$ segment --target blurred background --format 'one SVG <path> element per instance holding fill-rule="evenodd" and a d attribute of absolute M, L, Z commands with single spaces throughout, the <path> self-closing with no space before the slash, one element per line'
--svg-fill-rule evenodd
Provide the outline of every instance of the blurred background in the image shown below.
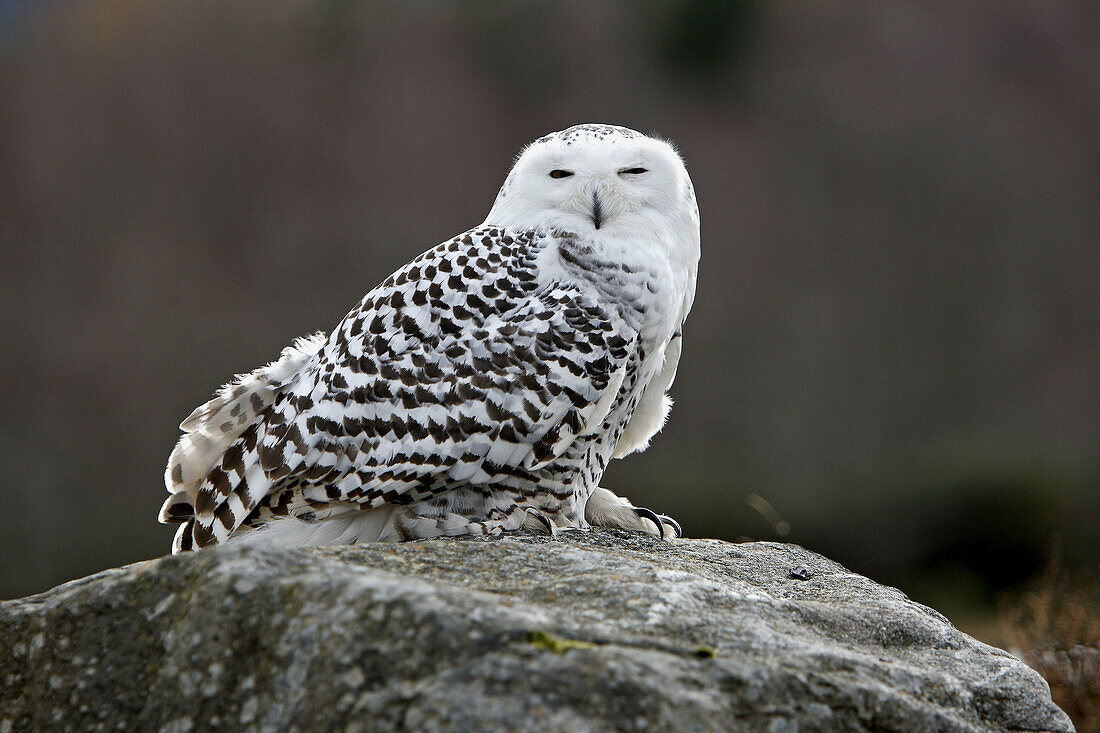
<path fill-rule="evenodd" d="M 1054 562 L 1065 574 L 1097 574 L 1100 548 L 1100 4 L 1060 2 L 603 2 L 195 2 L 16 2 L 0 1 L 0 533 L 0 598 L 27 595 L 90 572 L 167 553 L 173 529 L 156 523 L 164 466 L 183 418 L 232 375 L 265 364 L 296 336 L 331 329 L 367 290 L 417 253 L 482 221 L 517 151 L 532 138 L 580 122 L 605 120 L 675 140 L 694 178 L 703 218 L 703 260 L 669 425 L 647 453 L 613 464 L 603 484 L 681 520 L 688 536 L 795 541 L 940 609 L 965 629 L 991 639 L 998 595 L 1022 587 Z"/>

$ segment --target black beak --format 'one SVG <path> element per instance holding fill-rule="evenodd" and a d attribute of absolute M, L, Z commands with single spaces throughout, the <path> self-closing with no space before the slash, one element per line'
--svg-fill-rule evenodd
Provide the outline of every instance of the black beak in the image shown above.
<path fill-rule="evenodd" d="M 598 192 L 594 191 L 593 196 L 592 217 L 594 224 L 596 230 L 600 229 L 602 221 L 602 213 L 601 204 L 598 196 Z"/>

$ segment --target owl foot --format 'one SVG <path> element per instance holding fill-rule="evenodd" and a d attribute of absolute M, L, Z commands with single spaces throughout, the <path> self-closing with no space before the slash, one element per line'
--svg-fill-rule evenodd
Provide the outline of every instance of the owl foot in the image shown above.
<path fill-rule="evenodd" d="M 680 524 L 670 517 L 658 514 L 644 507 L 636 507 L 628 500 L 602 488 L 597 488 L 590 497 L 585 508 L 585 519 L 590 525 L 646 532 L 664 539 L 673 539 L 683 536 Z"/>
<path fill-rule="evenodd" d="M 550 519 L 541 511 L 537 509 L 529 507 L 526 510 L 528 516 L 524 523 L 523 528 L 540 534 L 544 533 L 554 537 L 557 533 L 557 528 Z"/>
<path fill-rule="evenodd" d="M 672 518 L 666 515 L 659 515 L 648 509 L 643 507 L 633 507 L 633 511 L 640 518 L 649 520 L 658 528 L 662 539 L 666 539 L 666 525 L 671 538 L 677 538 L 682 536 L 682 531 L 680 525 Z"/>

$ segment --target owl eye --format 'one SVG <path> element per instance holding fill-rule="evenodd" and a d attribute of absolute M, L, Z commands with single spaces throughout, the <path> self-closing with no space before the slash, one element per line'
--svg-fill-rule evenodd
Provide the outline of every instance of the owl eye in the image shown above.
<path fill-rule="evenodd" d="M 574 172 L 560 169 L 555 169 L 550 172 L 550 177 L 557 179 L 568 177 L 574 175 Z"/>
<path fill-rule="evenodd" d="M 640 167 L 635 167 L 619 171 L 620 175 L 624 174 L 628 174 L 635 175 L 642 174 L 648 172 L 648 169 Z"/>

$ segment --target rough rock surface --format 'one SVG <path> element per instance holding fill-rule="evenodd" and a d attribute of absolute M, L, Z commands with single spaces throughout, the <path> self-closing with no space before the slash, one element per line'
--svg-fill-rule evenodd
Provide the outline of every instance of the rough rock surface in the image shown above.
<path fill-rule="evenodd" d="M 767 543 L 735 545 L 713 540 L 663 541 L 621 532 L 596 531 L 549 538 L 528 536 L 296 550 L 229 547 L 131 565 L 72 582 L 36 596 L 0 604 L 0 733 L 25 730 L 427 730 L 621 730 L 914 731 L 1073 730 L 1068 718 L 1052 703 L 1045 681 L 1014 657 L 963 635 L 937 613 L 800 547 Z"/>

